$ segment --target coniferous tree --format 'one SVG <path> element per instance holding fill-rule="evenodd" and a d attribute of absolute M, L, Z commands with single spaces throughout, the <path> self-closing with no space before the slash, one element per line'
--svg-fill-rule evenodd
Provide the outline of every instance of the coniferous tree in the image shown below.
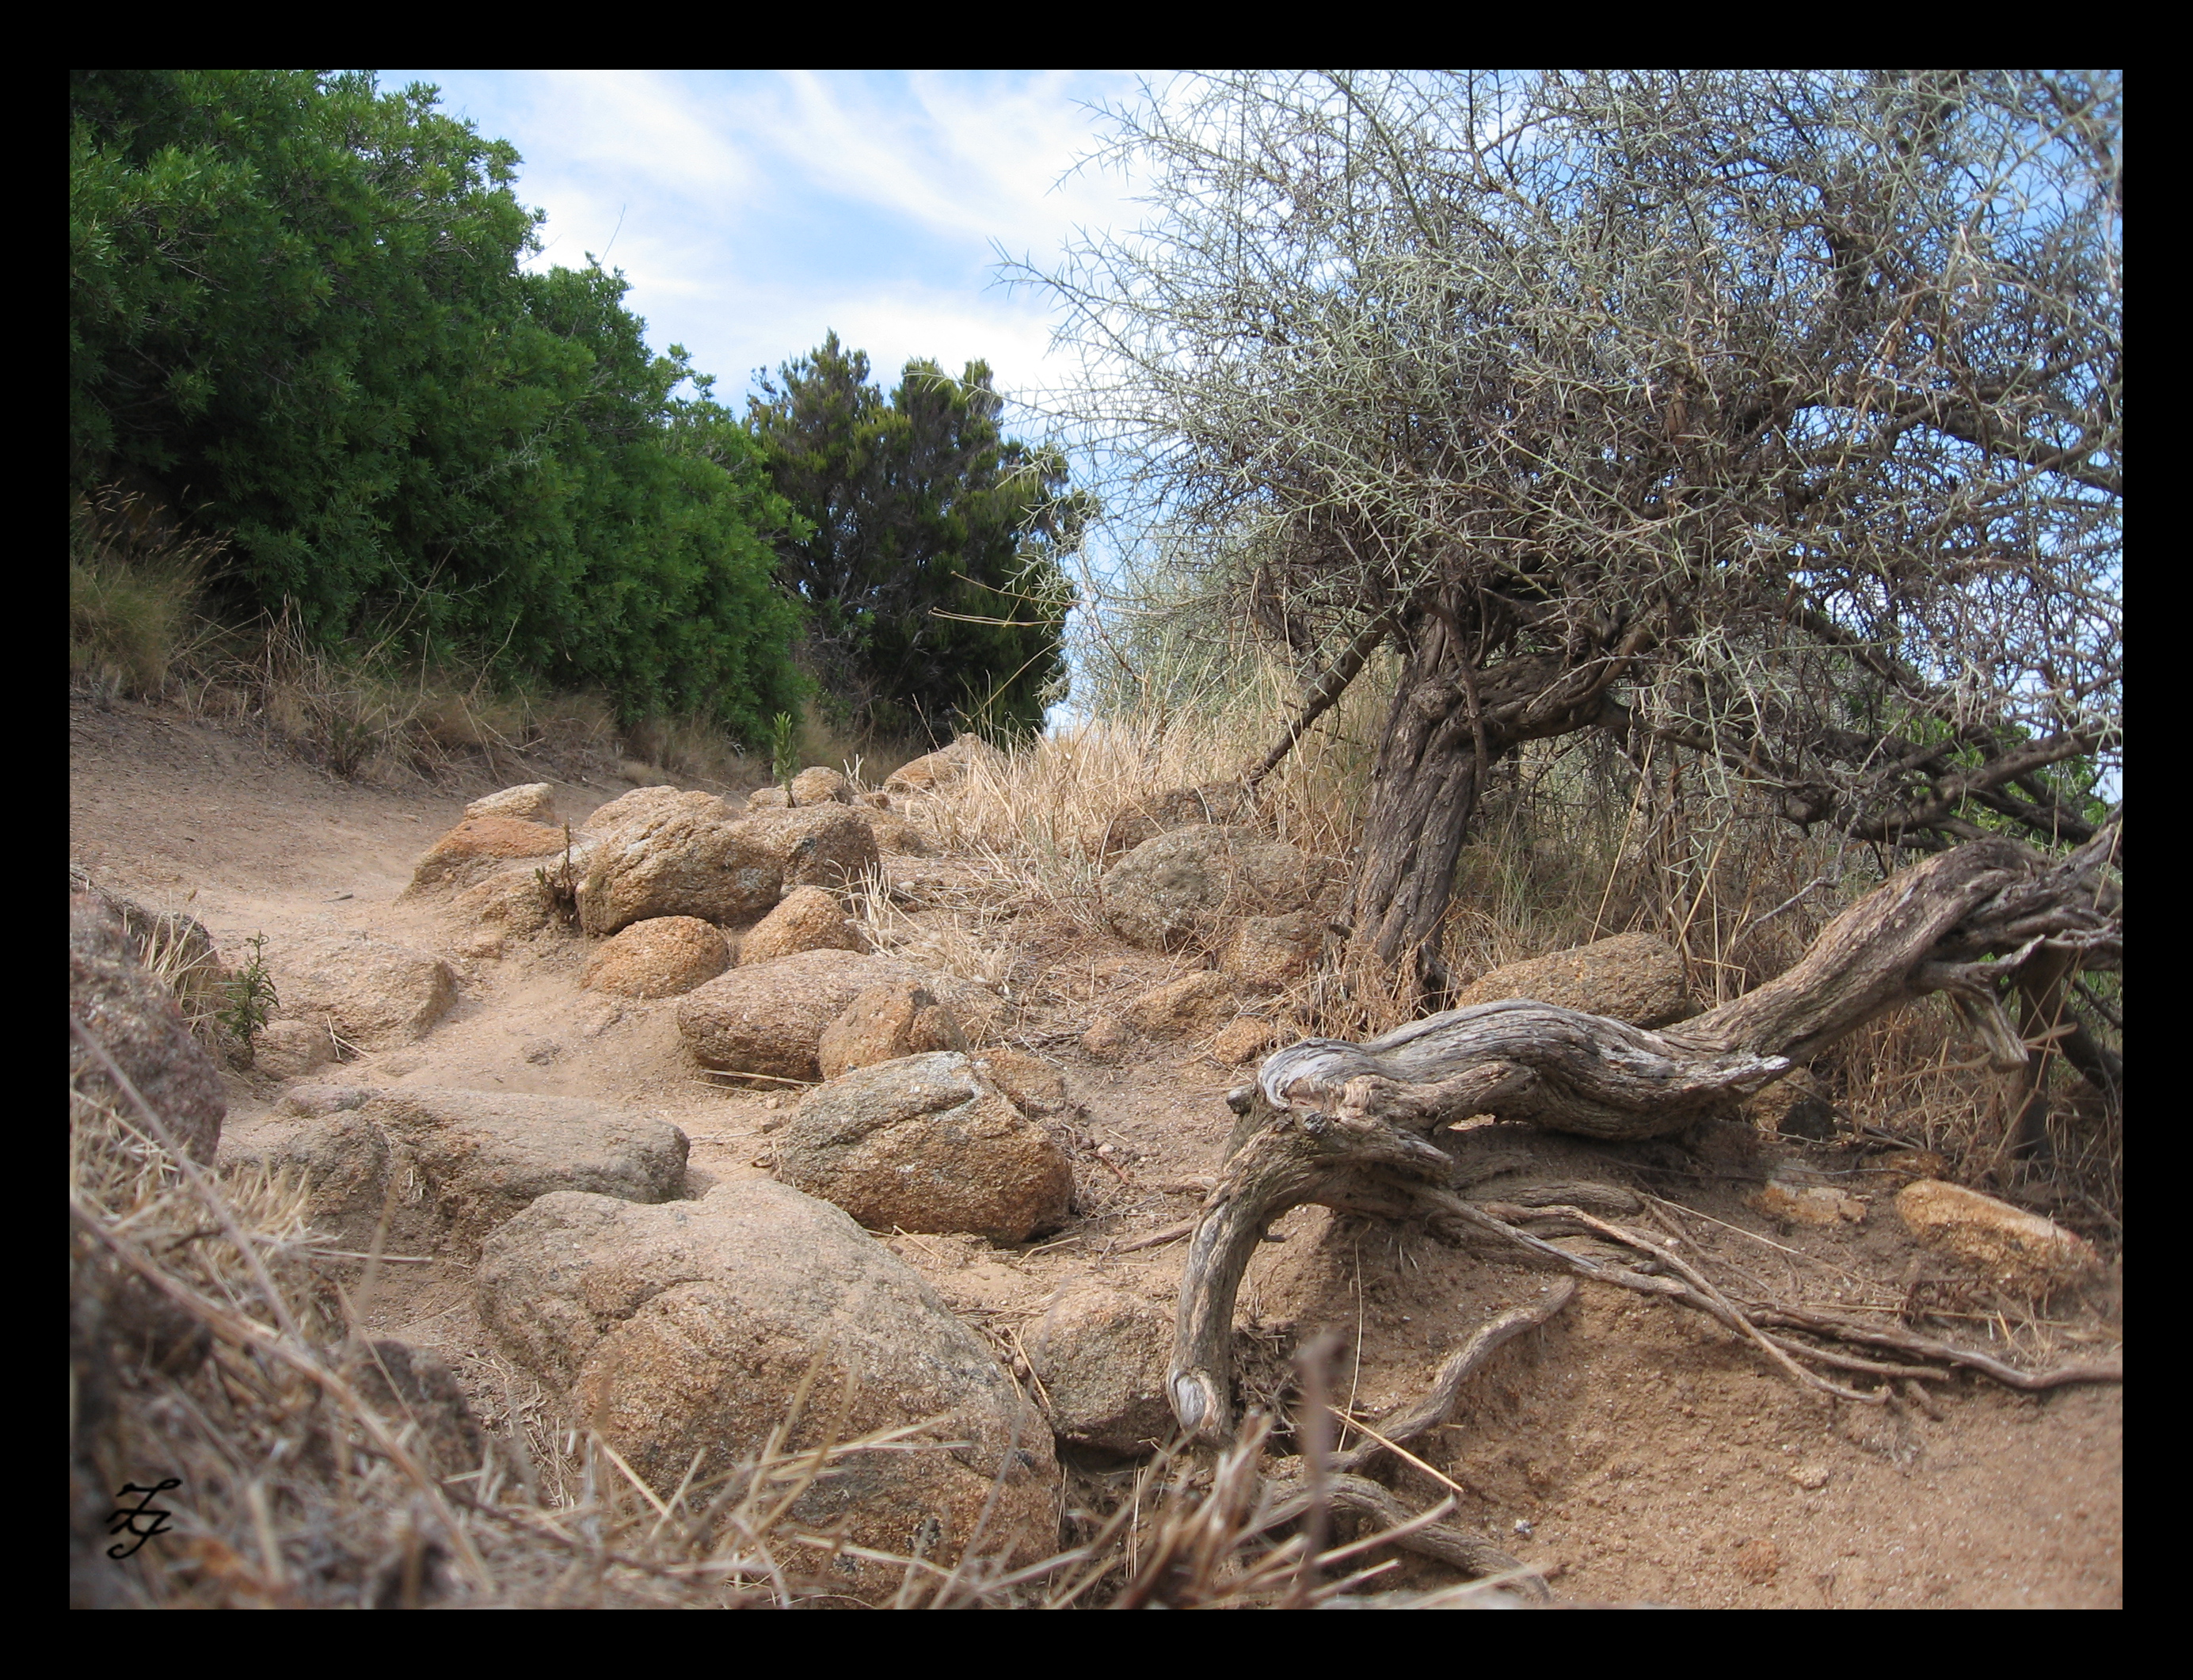
<path fill-rule="evenodd" d="M 955 721 L 1017 730 L 1035 726 L 1064 669 L 1058 639 L 1068 592 L 1056 559 L 1087 517 L 1086 499 L 1071 492 L 1062 456 L 1002 436 L 1002 405 L 987 363 L 971 362 L 956 381 L 931 360 L 910 360 L 888 397 L 871 381 L 866 354 L 844 347 L 833 332 L 815 353 L 784 365 L 750 404 L 749 423 L 764 446 L 776 488 L 812 530 L 778 543 L 785 578 L 809 610 L 808 656 L 818 678 L 856 725 L 940 734 Z"/>

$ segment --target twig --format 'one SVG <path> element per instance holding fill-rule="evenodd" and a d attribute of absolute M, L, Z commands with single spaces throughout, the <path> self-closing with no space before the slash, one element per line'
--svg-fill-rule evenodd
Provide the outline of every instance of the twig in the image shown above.
<path fill-rule="evenodd" d="M 1105 1252 L 1107 1258 L 1161 1246 L 1192 1235 L 1200 1222 L 1199 1216 L 1133 1241 L 1108 1247 Z"/>
<path fill-rule="evenodd" d="M 2109 1362 L 2067 1365 L 2041 1373 L 2026 1373 L 1984 1353 L 1904 1332 L 1875 1329 L 1845 1322 L 1835 1316 L 1813 1310 L 1774 1305 L 1753 1308 L 1761 1322 L 1810 1330 L 1843 1339 L 1916 1355 L 1977 1370 L 2008 1386 L 2024 1391 L 2036 1391 L 2079 1383 L 2121 1383 L 2124 1379 L 2121 1358 Z"/>
<path fill-rule="evenodd" d="M 1457 1403 L 1463 1385 L 1480 1369 L 1499 1347 L 1525 1330 L 1543 1325 L 1564 1309 L 1575 1296 L 1575 1283 L 1562 1277 L 1538 1301 L 1509 1310 L 1480 1327 L 1459 1350 L 1443 1362 L 1425 1397 L 1409 1411 L 1389 1420 L 1387 1434 L 1381 1435 L 1351 1417 L 1349 1425 L 1399 1453 L 1398 1442 L 1415 1438 L 1445 1422 Z M 1378 1449 L 1358 1447 L 1335 1457 L 1336 1469 L 1355 1471 Z"/>

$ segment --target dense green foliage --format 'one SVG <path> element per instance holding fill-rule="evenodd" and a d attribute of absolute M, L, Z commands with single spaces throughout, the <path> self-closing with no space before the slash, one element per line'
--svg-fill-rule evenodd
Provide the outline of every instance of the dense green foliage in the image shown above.
<path fill-rule="evenodd" d="M 117 479 L 175 490 L 201 525 L 233 532 L 230 563 L 215 582 L 232 608 L 287 610 L 320 643 L 389 633 L 433 651 L 467 652 L 561 685 L 601 685 L 627 714 L 701 711 L 751 741 L 799 697 L 789 653 L 800 609 L 772 580 L 774 541 L 797 527 L 750 434 L 707 395 L 673 397 L 690 370 L 682 351 L 651 356 L 617 277 L 598 268 L 524 272 L 538 220 L 511 192 L 516 152 L 434 110 L 431 88 L 382 95 L 369 75 L 282 72 L 72 72 L 71 87 L 71 475 L 75 490 Z"/>
<path fill-rule="evenodd" d="M 953 719 L 987 728 L 1034 728 L 1064 674 L 1059 634 L 1069 594 L 1056 559 L 1087 517 L 1086 498 L 1070 492 L 1062 456 L 1003 438 L 998 423 L 1002 406 L 986 363 L 972 362 L 956 381 L 932 361 L 911 360 L 889 397 L 871 382 L 866 354 L 843 348 L 834 333 L 812 354 L 786 364 L 750 404 L 748 422 L 764 446 L 776 486 L 813 530 L 779 541 L 784 577 L 808 605 L 809 657 L 827 691 L 846 702 L 854 723 L 894 731 L 938 732 Z"/>

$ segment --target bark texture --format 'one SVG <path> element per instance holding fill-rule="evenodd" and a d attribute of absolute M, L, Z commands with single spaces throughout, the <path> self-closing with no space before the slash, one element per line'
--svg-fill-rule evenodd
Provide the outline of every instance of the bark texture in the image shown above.
<path fill-rule="evenodd" d="M 1450 1190 L 1453 1159 L 1433 1135 L 1449 1123 L 1482 1115 L 1611 1141 L 1664 1136 L 1749 1096 L 1877 1014 L 1935 990 L 1950 991 L 2011 1067 L 2024 1065 L 2024 1049 L 2004 1015 L 1999 992 L 2032 963 L 2042 989 L 2060 986 L 2064 962 L 2108 968 L 2121 966 L 2121 886 L 2112 871 L 2120 821 L 2115 817 L 2088 843 L 2058 862 L 2007 840 L 1985 840 L 1938 855 L 1900 873 L 1837 917 L 1791 970 L 1743 997 L 1678 1027 L 1658 1032 L 1525 999 L 1437 1013 L 1363 1044 L 1310 1039 L 1275 1053 L 1229 1101 L 1241 1117 L 1191 1245 L 1181 1290 L 1168 1393 L 1188 1433 L 1217 1439 L 1231 1428 L 1231 1320 L 1241 1274 L 1263 1232 L 1277 1214 L 1303 1202 L 1450 1227 L 1470 1224 L 1469 1210 Z"/>

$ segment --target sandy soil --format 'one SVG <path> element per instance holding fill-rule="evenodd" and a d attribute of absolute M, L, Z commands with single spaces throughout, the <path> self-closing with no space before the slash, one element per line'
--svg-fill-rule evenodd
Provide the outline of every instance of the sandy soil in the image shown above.
<path fill-rule="evenodd" d="M 2089 1385 L 2024 1396 L 1972 1377 L 1933 1386 L 1932 1415 L 1914 1403 L 1863 1408 L 1801 1392 L 1728 1332 L 1589 1282 L 1559 1318 L 1505 1348 L 1421 1454 L 1447 1482 L 1405 1467 L 1387 1478 L 1420 1505 L 1457 1489 L 1464 1521 L 1547 1570 L 1563 1600 L 1706 1607 L 2108 1607 L 2122 1603 L 2121 1390 Z M 451 954 L 463 940 L 438 901 L 398 901 L 417 856 L 492 783 L 434 789 L 345 785 L 243 736 L 137 712 L 72 708 L 71 858 L 106 886 L 200 918 L 224 949 L 350 930 Z M 1077 1224 L 1021 1250 L 954 1236 L 891 1236 L 891 1245 L 1007 1356 L 1062 1282 L 1091 1274 L 1171 1305 L 1182 1244 L 1115 1253 L 1191 1215 L 1232 1122 L 1222 1094 L 1242 1076 L 1192 1047 L 1119 1068 L 1090 1064 L 1074 1042 L 1100 1006 L 1177 972 L 1162 959 L 1106 945 L 1034 915 L 998 923 L 1011 958 L 1012 1039 L 1059 1064 L 1081 1111 Z M 345 1066 L 345 1081 L 585 1095 L 661 1115 L 692 1139 L 690 1188 L 764 1172 L 769 1137 L 789 1102 L 701 1079 L 679 1045 L 672 1002 L 620 1006 L 579 990 L 577 940 L 489 960 L 455 958 L 461 1001 L 422 1043 Z M 1244 1383 L 1275 1392 L 1297 1343 L 1326 1326 L 1344 1333 L 1344 1391 L 1367 1418 L 1420 1393 L 1440 1360 L 1486 1316 L 1531 1297 L 1543 1275 L 1487 1264 L 1427 1236 L 1304 1207 L 1280 1221 L 1241 1292 Z M 1877 1183 L 1869 1219 L 1831 1231 L 1783 1228 L 1744 1201 L 1772 1157 L 1750 1144 L 1712 1161 L 1660 1147 L 1626 1161 L 1631 1178 L 1668 1201 L 1703 1266 L 1757 1276 L 1786 1298 L 1852 1307 L 1896 1302 L 1921 1270 Z M 437 1348 L 450 1359 L 491 1425 L 513 1399 L 508 1368 L 484 1345 L 461 1267 L 413 1267 L 364 1307 L 376 1329 Z M 2062 1350 L 2113 1339 L 2107 1295 L 2036 1328 Z M 271 1115 L 278 1089 L 235 1080 L 229 1130 L 243 1137 Z M 559 812 L 575 823 L 630 783 L 559 783 Z M 1381 1585 L 1439 1585 L 1452 1577 L 1407 1557 Z M 1079 1464 L 1075 1488 L 1086 1495 L 1125 1473 L 1116 1465 Z M 1986 1338 L 2016 1327 L 1973 1322 L 1929 1328 Z"/>

